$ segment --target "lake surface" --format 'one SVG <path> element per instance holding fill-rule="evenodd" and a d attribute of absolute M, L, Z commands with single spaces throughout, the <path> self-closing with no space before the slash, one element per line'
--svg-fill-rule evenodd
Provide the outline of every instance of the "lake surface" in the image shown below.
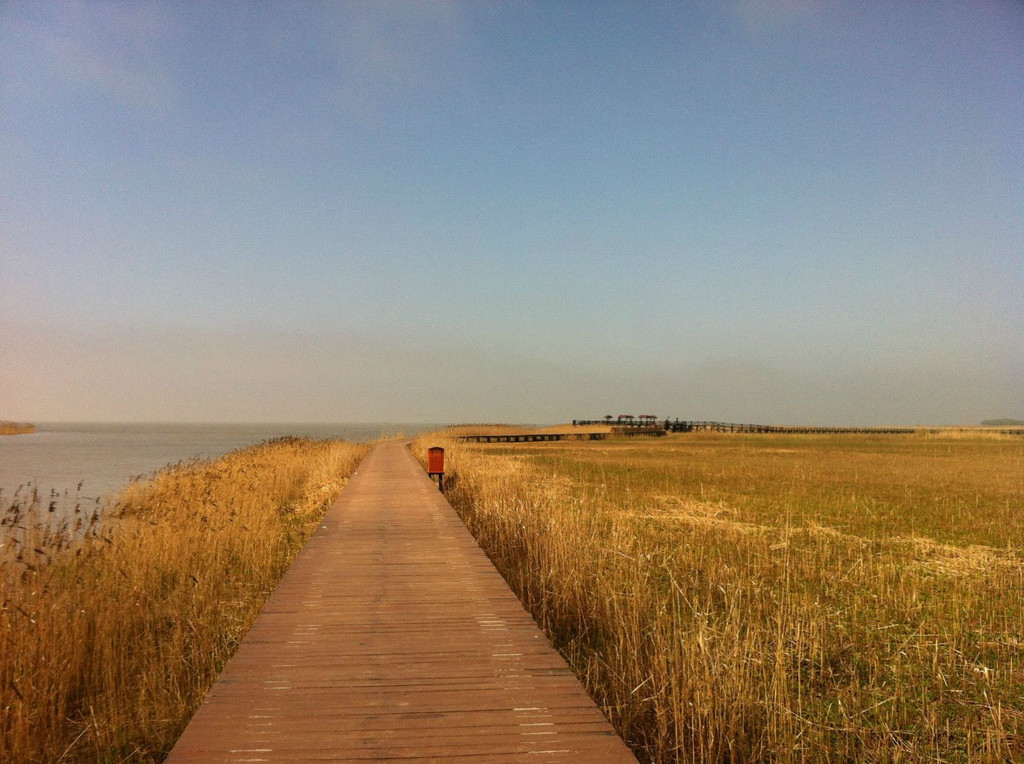
<path fill-rule="evenodd" d="M 37 425 L 36 433 L 0 437 L 0 504 L 6 506 L 20 486 L 23 493 L 34 487 L 45 502 L 53 494 L 73 496 L 77 494 L 91 501 L 102 498 L 140 475 L 146 475 L 183 460 L 213 458 L 234 450 L 277 437 L 300 436 L 322 439 L 337 438 L 359 442 L 402 433 L 409 436 L 442 428 L 439 424 L 224 424 L 97 424 L 46 423 Z"/>

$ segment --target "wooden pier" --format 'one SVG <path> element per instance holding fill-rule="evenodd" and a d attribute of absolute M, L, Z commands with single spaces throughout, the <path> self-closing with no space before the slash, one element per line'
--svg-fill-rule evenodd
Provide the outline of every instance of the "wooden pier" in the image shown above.
<path fill-rule="evenodd" d="M 169 762 L 333 760 L 337 761 L 636 762 L 629 751 L 466 530 L 458 517 L 403 444 L 393 441 L 375 445 L 280 584 L 171 753 Z"/>
<path fill-rule="evenodd" d="M 777 434 L 865 434 L 870 435 L 893 434 L 913 434 L 923 429 L 914 427 L 836 427 L 772 425 L 669 419 L 651 424 L 651 417 L 641 419 L 629 418 L 623 421 L 621 416 L 619 421 L 611 425 L 608 420 L 573 420 L 573 426 L 582 426 L 607 424 L 615 434 L 632 435 L 652 435 L 670 433 L 685 433 L 701 431 L 729 433 Z M 926 431 L 936 432 L 940 431 L 934 428 Z"/>
<path fill-rule="evenodd" d="M 665 421 L 666 430 L 674 432 L 690 432 L 699 431 L 764 434 L 861 434 L 872 435 L 895 434 L 915 434 L 918 428 L 908 427 L 828 427 L 749 424 L 703 421 Z"/>
<path fill-rule="evenodd" d="M 567 440 L 603 440 L 609 438 L 610 432 L 577 432 L 575 433 L 517 433 L 495 434 L 464 434 L 454 436 L 456 440 L 480 443 L 518 443 L 549 442 Z"/>

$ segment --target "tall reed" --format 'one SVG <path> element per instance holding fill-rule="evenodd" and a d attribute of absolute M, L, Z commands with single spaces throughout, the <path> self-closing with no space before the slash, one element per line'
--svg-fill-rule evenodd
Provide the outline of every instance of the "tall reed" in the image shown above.
<path fill-rule="evenodd" d="M 513 447 L 478 446 L 430 440 L 447 448 L 449 497 L 509 583 L 555 642 L 642 760 L 659 762 L 812 761 L 992 761 L 1024 757 L 1024 443 L 1018 438 L 968 438 L 681 435 L 659 440 Z"/>
<path fill-rule="evenodd" d="M 5 508 L 0 563 L 0 631 L 4 639 L 0 660 L 0 761 L 158 760 L 168 751 L 267 596 L 365 452 L 366 446 L 285 438 L 230 454 L 214 461 L 183 463 L 125 487 L 100 519 L 93 516 L 54 527 L 40 503 L 15 501 Z"/>

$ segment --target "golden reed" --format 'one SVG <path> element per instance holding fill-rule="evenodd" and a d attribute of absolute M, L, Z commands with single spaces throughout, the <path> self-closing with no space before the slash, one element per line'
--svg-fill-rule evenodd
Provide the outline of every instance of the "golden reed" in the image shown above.
<path fill-rule="evenodd" d="M 36 497 L 12 501 L 4 510 L 0 532 L 0 634 L 3 640 L 0 661 L 0 761 L 160 760 L 168 751 L 279 578 L 346 481 L 368 447 L 341 442 L 288 438 L 269 442 L 207 462 L 184 462 L 124 488 L 101 517 L 81 514 L 56 527 Z"/>
<path fill-rule="evenodd" d="M 464 444 L 432 437 L 416 444 L 446 446 L 448 496 L 497 566 L 644 762 L 818 761 L 1024 761 L 1024 440 L 1018 436 L 802 436 L 689 434 L 648 441 L 630 440 L 509 446 Z"/>

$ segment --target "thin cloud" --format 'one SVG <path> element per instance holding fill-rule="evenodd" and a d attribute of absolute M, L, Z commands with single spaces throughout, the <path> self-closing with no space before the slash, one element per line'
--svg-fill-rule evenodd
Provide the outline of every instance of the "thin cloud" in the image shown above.
<path fill-rule="evenodd" d="M 437 69 L 438 61 L 461 37 L 463 25 L 462 10 L 458 4 L 450 2 L 415 3 L 401 2 L 379 2 L 330 7 L 324 22 L 324 44 L 329 54 L 335 57 L 339 70 L 337 98 L 343 108 L 364 118 L 372 119 L 388 99 L 403 96 L 425 86 Z"/>
<path fill-rule="evenodd" d="M 768 33 L 775 33 L 794 26 L 800 26 L 815 23 L 822 6 L 813 0 L 738 0 L 733 10 L 751 35 L 757 36 Z"/>
<path fill-rule="evenodd" d="M 168 108 L 178 99 L 181 89 L 162 62 L 161 51 L 175 30 L 175 21 L 162 7 L 153 4 L 97 5 L 71 1 L 54 6 L 42 16 L 34 18 L 7 17 L 7 35 L 23 51 L 5 62 L 8 75 L 20 83 L 19 94 L 48 98 L 53 87 L 68 86 L 102 93 L 122 104 L 151 109 Z"/>

